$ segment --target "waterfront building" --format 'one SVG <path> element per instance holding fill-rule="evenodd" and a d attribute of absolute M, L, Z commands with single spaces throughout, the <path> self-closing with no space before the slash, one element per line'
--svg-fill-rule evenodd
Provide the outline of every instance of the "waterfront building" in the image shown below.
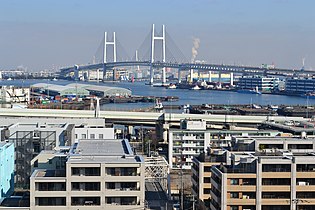
<path fill-rule="evenodd" d="M 3 198 L 10 196 L 13 193 L 14 189 L 14 144 L 12 143 L 4 142 L 0 142 L 0 203 Z"/>
<path fill-rule="evenodd" d="M 285 90 L 287 93 L 296 94 L 301 94 L 311 92 L 315 92 L 315 79 L 313 78 L 300 78 L 294 77 L 296 78 L 287 78 L 286 81 Z"/>
<path fill-rule="evenodd" d="M 259 91 L 264 92 L 270 92 L 276 90 L 278 86 L 280 81 L 279 78 L 272 77 L 254 76 L 242 76 L 244 77 L 240 77 L 238 83 L 238 88 L 240 89 L 249 90 L 253 90 L 257 87 Z"/>
<path fill-rule="evenodd" d="M 83 88 L 78 87 L 80 86 L 73 87 L 60 85 L 45 83 L 39 83 L 32 85 L 32 87 L 35 91 L 37 91 L 41 93 L 45 93 L 46 95 L 53 96 L 59 95 L 62 96 L 87 96 L 89 95 L 89 91 Z"/>
<path fill-rule="evenodd" d="M 73 88 L 77 87 L 88 90 L 90 94 L 91 95 L 95 95 L 101 97 L 109 97 L 122 96 L 127 97 L 125 96 L 130 96 L 132 95 L 132 91 L 128 89 L 124 88 L 117 87 L 113 87 L 100 85 L 82 84 L 75 83 L 71 83 L 71 84 L 66 85 L 66 87 L 73 87 Z"/>
<path fill-rule="evenodd" d="M 72 147 L 66 160 L 65 169 L 58 169 L 54 170 L 44 169 L 38 169 L 34 171 L 31 177 L 31 198 L 30 205 L 32 210 L 51 209 L 59 208 L 66 209 L 110 209 L 114 210 L 137 209 L 144 209 L 144 203 L 145 181 L 144 176 L 144 162 L 143 157 L 134 154 L 127 140 L 108 139 L 90 140 L 86 140 L 82 139 Z"/>

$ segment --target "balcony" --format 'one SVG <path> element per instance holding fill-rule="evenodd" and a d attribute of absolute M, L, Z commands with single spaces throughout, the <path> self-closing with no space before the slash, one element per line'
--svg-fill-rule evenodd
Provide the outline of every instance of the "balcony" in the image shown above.
<path fill-rule="evenodd" d="M 227 205 L 245 205 L 243 204 L 250 205 L 255 205 L 255 203 L 256 199 L 247 198 L 245 195 L 243 198 L 235 198 L 237 199 L 231 198 L 232 199 L 227 199 Z"/>

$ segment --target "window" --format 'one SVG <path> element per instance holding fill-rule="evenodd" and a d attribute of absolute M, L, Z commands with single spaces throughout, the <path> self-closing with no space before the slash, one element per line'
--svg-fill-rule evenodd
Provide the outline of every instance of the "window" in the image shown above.
<path fill-rule="evenodd" d="M 39 182 L 34 186 L 36 186 L 36 190 L 39 191 L 66 191 L 66 184 L 63 182 Z"/>
<path fill-rule="evenodd" d="M 71 185 L 72 191 L 100 191 L 100 183 L 98 182 L 72 182 Z"/>
<path fill-rule="evenodd" d="M 35 161 L 34 162 L 34 167 L 38 167 L 38 160 L 37 160 Z"/>
<path fill-rule="evenodd" d="M 103 137 L 104 139 L 103 134 L 99 134 L 99 139 L 103 139 Z"/>
<path fill-rule="evenodd" d="M 78 134 L 75 134 L 75 139 L 78 139 Z"/>
<path fill-rule="evenodd" d="M 38 206 L 66 206 L 66 198 L 64 197 L 36 197 L 35 200 L 35 205 Z"/>
<path fill-rule="evenodd" d="M 239 185 L 239 179 L 230 179 L 230 185 Z"/>
<path fill-rule="evenodd" d="M 86 134 L 83 134 L 81 135 L 82 139 L 86 139 Z"/>
<path fill-rule="evenodd" d="M 237 192 L 231 192 L 230 194 L 230 198 L 239 198 L 239 193 Z"/>
<path fill-rule="evenodd" d="M 230 210 L 238 210 L 238 206 L 230 206 Z"/>
<path fill-rule="evenodd" d="M 100 197 L 71 197 L 71 205 L 74 206 L 91 206 L 100 205 Z"/>
<path fill-rule="evenodd" d="M 90 139 L 95 139 L 95 134 L 90 134 Z"/>
<path fill-rule="evenodd" d="M 100 168 L 98 167 L 87 167 L 81 168 L 77 167 L 73 167 L 71 168 L 72 172 L 72 176 L 100 176 Z"/>

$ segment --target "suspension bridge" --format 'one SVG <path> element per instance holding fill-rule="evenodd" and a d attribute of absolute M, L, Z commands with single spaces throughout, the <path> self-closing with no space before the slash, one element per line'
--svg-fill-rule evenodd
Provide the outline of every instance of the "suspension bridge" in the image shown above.
<path fill-rule="evenodd" d="M 162 31 L 157 33 L 154 23 L 151 32 L 146 37 L 143 43 L 136 52 L 134 57 L 130 58 L 118 40 L 114 31 L 110 40 L 107 32 L 104 33 L 104 36 L 93 58 L 92 64 L 75 65 L 70 67 L 65 67 L 60 69 L 60 77 L 69 77 L 70 74 L 72 79 L 77 80 L 79 79 L 79 72 L 85 72 L 89 75 L 89 71 L 96 70 L 97 72 L 97 77 L 99 77 L 99 72 L 102 72 L 103 78 L 96 78 L 103 80 L 107 71 L 114 71 L 115 68 L 124 67 L 135 67 L 139 69 L 140 66 L 148 67 L 150 70 L 150 84 L 154 84 L 154 71 L 162 71 L 162 85 L 166 84 L 166 68 L 178 69 L 178 80 L 181 81 L 182 72 L 189 72 L 191 79 L 195 69 L 199 72 L 218 72 L 219 74 L 226 73 L 237 73 L 258 75 L 285 75 L 308 74 L 314 74 L 315 71 L 307 70 L 299 70 L 275 68 L 248 66 L 231 65 L 217 64 L 197 63 L 193 60 L 189 61 L 177 46 L 171 37 L 166 31 L 165 25 L 162 25 Z M 111 48 L 113 52 L 109 52 Z M 138 55 L 142 55 L 140 59 Z"/>

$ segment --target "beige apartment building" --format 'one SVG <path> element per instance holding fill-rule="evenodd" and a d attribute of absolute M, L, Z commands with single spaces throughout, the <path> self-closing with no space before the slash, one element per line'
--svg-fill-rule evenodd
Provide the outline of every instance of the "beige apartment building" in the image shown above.
<path fill-rule="evenodd" d="M 210 210 L 216 210 L 220 209 L 225 210 L 308 210 L 315 209 L 315 157 L 313 153 L 305 154 L 294 154 L 285 152 L 269 154 L 256 152 L 246 154 L 234 155 L 233 160 L 239 159 L 239 165 L 220 165 L 211 168 L 211 197 Z"/>
<path fill-rule="evenodd" d="M 31 176 L 31 188 L 30 186 L 31 195 L 30 206 L 32 210 L 63 209 L 79 210 L 90 209 L 110 209 L 115 210 L 138 209 L 144 209 L 144 203 L 145 182 L 144 175 L 144 161 L 142 156 L 134 155 L 127 140 L 110 140 L 91 139 L 87 140 L 81 140 L 71 148 L 64 167 L 59 167 L 59 169 L 36 169 Z M 45 163 L 44 158 L 37 158 Z M 46 153 L 42 154 L 49 157 Z M 39 164 L 44 166 L 47 164 Z"/>

